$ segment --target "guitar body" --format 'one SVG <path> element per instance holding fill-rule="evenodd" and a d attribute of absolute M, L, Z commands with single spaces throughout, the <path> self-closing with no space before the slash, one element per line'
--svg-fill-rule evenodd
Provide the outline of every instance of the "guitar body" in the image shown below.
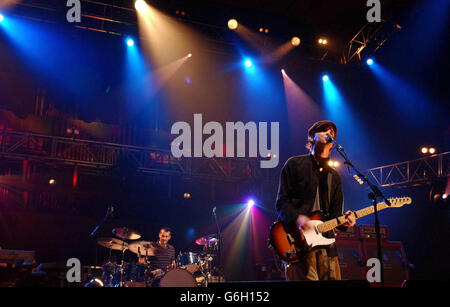
<path fill-rule="evenodd" d="M 301 230 L 295 225 L 290 229 L 280 221 L 274 223 L 270 229 L 270 237 L 269 242 L 271 246 L 277 253 L 281 260 L 288 262 L 292 262 L 300 259 L 305 256 L 308 252 L 317 247 L 328 246 L 335 242 L 335 239 L 326 238 L 321 234 L 327 232 L 345 223 L 346 219 L 345 215 L 323 222 L 320 211 L 312 214 L 309 218 L 314 227 L 309 231 L 305 231 Z M 411 204 L 413 200 L 409 197 L 401 197 L 399 198 L 389 198 L 389 205 L 384 202 L 376 204 L 377 210 L 382 210 L 388 208 L 399 208 L 406 204 Z M 357 219 L 366 216 L 374 212 L 374 205 L 350 213 Z"/>
<path fill-rule="evenodd" d="M 309 231 L 304 231 L 295 226 L 291 229 L 287 228 L 282 222 L 278 221 L 273 224 L 270 230 L 270 243 L 282 260 L 288 262 L 292 262 L 300 259 L 313 249 L 318 247 L 330 245 L 335 242 L 335 239 L 326 238 L 317 230 L 317 226 L 324 222 L 322 222 L 322 218 L 320 212 L 316 212 L 309 217 L 311 223 L 314 227 L 314 229 Z"/>

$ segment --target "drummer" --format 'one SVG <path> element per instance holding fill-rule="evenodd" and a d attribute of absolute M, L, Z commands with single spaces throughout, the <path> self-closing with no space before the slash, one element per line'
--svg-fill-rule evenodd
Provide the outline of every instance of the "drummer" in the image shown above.
<path fill-rule="evenodd" d="M 154 256 L 149 257 L 151 269 L 153 274 L 158 275 L 171 269 L 176 267 L 175 258 L 175 248 L 168 243 L 171 238 L 171 229 L 167 227 L 164 227 L 160 229 L 158 236 L 159 240 L 153 244 L 156 249 Z M 140 257 L 139 262 L 143 263 L 141 262 L 145 259 Z"/>

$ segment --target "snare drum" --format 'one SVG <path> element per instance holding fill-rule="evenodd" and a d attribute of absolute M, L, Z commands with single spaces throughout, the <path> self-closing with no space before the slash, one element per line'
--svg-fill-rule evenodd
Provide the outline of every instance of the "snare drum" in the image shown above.
<path fill-rule="evenodd" d="M 161 280 L 160 279 L 159 286 L 162 287 L 197 287 L 197 282 L 193 275 L 186 270 L 184 269 L 177 268 L 167 272 Z"/>
<path fill-rule="evenodd" d="M 190 252 L 186 252 L 181 254 L 178 256 L 178 266 L 183 269 L 186 269 L 188 272 L 193 273 L 199 270 L 200 266 L 200 258 L 198 254 Z"/>

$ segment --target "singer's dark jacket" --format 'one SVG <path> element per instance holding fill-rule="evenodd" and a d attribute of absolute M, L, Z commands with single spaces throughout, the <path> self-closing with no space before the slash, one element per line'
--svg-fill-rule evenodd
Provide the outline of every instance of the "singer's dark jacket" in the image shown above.
<path fill-rule="evenodd" d="M 280 220 L 290 227 L 294 226 L 298 215 L 308 215 L 312 213 L 317 191 L 319 185 L 319 194 L 320 208 L 325 215 L 324 219 L 327 220 L 341 216 L 343 213 L 343 198 L 341 178 L 335 170 L 328 166 L 328 159 L 320 161 L 316 160 L 312 154 L 291 157 L 285 164 L 281 172 L 276 208 Z M 336 251 L 334 243 L 328 250 L 329 256 L 336 256 Z M 339 226 L 339 230 L 345 231 L 348 228 L 344 226 Z M 335 235 L 332 232 L 326 235 L 328 237 Z M 331 189 L 329 194 L 328 189 L 329 183 Z"/>

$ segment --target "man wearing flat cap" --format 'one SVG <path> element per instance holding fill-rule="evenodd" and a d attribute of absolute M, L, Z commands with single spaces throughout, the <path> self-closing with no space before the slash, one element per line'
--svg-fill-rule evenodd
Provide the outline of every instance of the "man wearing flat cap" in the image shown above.
<path fill-rule="evenodd" d="M 337 172 L 328 165 L 330 151 L 333 149 L 333 144 L 327 141 L 327 135 L 337 138 L 337 127 L 333 122 L 325 120 L 314 123 L 309 129 L 307 137 L 307 147 L 309 154 L 289 158 L 282 169 L 276 205 L 277 212 L 280 220 L 288 227 L 296 227 L 306 230 L 312 229 L 308 216 L 314 212 L 321 210 L 324 214 L 325 221 L 341 216 L 343 211 L 343 198 L 341 178 Z M 335 243 L 329 246 L 313 250 L 297 261 L 290 263 L 286 263 L 286 280 L 340 280 L 341 276 Z M 346 211 L 347 222 L 337 228 L 344 231 L 347 227 L 355 225 L 355 220 L 350 211 Z M 333 237 L 335 232 L 331 231 L 323 236 Z"/>

